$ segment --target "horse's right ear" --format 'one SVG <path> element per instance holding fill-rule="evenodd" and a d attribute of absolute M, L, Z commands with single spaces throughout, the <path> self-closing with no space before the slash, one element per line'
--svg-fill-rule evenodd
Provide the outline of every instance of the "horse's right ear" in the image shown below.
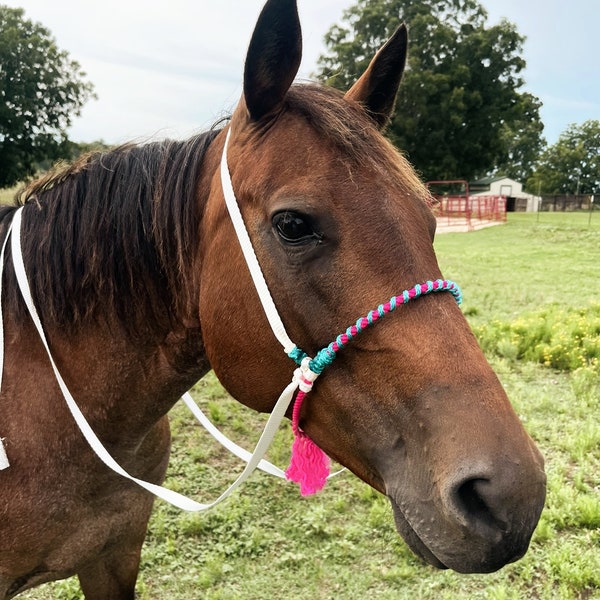
<path fill-rule="evenodd" d="M 302 49 L 301 29 L 295 0 L 268 0 L 259 17 L 253 33 L 246 58 L 244 76 L 244 100 L 251 120 L 256 121 L 274 116 L 282 109 L 285 96 L 297 73 L 301 61 Z"/>

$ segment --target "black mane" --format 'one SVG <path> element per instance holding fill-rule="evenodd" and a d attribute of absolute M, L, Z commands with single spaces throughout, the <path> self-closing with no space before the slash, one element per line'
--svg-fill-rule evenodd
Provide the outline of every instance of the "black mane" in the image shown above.
<path fill-rule="evenodd" d="M 70 166 L 35 182 L 24 191 L 17 204 L 24 204 L 22 239 L 23 253 L 34 300 L 43 322 L 73 328 L 90 319 L 112 312 L 130 333 L 151 329 L 164 331 L 189 303 L 192 287 L 186 279 L 191 276 L 189 265 L 197 244 L 197 233 L 202 210 L 196 198 L 198 179 L 206 150 L 219 131 L 211 130 L 185 141 L 166 141 L 137 145 L 126 145 L 107 152 L 86 155 Z M 14 311 L 24 310 L 15 285 L 7 297 Z M 14 207 L 2 209 L 1 219 L 15 211 Z"/>

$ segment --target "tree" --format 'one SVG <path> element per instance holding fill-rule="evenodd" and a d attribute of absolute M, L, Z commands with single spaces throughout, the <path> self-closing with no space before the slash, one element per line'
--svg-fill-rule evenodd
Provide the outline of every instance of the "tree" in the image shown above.
<path fill-rule="evenodd" d="M 330 53 L 320 57 L 318 77 L 336 87 L 346 90 L 367 65 L 369 59 L 403 20 L 408 24 L 410 40 L 408 66 L 399 94 L 395 115 L 388 130 L 388 136 L 409 158 L 426 179 L 472 179 L 502 170 L 520 178 L 528 177 L 543 145 L 541 135 L 543 128 L 539 115 L 540 101 L 533 95 L 517 91 L 524 84 L 520 74 L 526 65 L 521 56 L 523 40 L 514 25 L 505 20 L 498 25 L 486 28 L 487 13 L 477 0 L 359 0 L 343 14 L 346 26 L 334 25 L 324 39 Z"/>
<path fill-rule="evenodd" d="M 49 31 L 41 25 L 24 18 L 24 11 L 0 5 L 0 187 L 11 185 L 35 172 L 35 164 L 46 159 L 55 159 L 68 154 L 69 146 L 66 131 L 75 116 L 79 115 L 83 104 L 93 93 L 93 86 L 84 80 L 85 74 L 78 63 L 70 59 L 67 52 L 59 50 Z"/>
<path fill-rule="evenodd" d="M 544 126 L 539 117 L 539 110 L 541 106 L 539 99 L 528 93 L 522 93 L 519 100 L 517 113 L 512 121 L 505 121 L 500 133 L 503 146 L 506 150 L 504 158 L 499 157 L 492 171 L 525 183 L 531 175 L 545 144 L 542 134 Z"/>
<path fill-rule="evenodd" d="M 547 148 L 540 158 L 537 170 L 529 180 L 527 186 L 531 191 L 548 194 L 600 194 L 600 120 L 589 120 L 580 125 L 572 124 L 559 136 L 558 142 Z"/>

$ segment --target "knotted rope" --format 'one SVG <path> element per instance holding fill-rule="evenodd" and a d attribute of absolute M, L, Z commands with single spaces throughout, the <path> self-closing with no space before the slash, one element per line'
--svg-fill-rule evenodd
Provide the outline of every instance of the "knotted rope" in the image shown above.
<path fill-rule="evenodd" d="M 420 284 L 393 297 L 388 301 L 358 320 L 326 347 L 322 349 L 312 358 L 296 346 L 288 355 L 301 366 L 296 371 L 294 376 L 299 388 L 294 404 L 292 416 L 292 426 L 294 437 L 290 465 L 286 471 L 287 478 L 300 484 L 301 495 L 313 494 L 323 488 L 329 474 L 329 458 L 304 432 L 299 425 L 302 404 L 317 378 L 335 359 L 339 351 L 349 344 L 358 334 L 384 316 L 394 311 L 397 307 L 421 296 L 435 292 L 447 291 L 451 293 L 459 305 L 462 301 L 462 294 L 458 284 L 449 280 L 438 279 Z"/>

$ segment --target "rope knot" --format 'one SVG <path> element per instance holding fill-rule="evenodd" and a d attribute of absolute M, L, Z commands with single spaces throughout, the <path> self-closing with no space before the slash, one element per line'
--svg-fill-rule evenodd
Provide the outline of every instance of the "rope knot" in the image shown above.
<path fill-rule="evenodd" d="M 311 357 L 305 356 L 302 360 L 300 365 L 294 372 L 294 379 L 298 384 L 299 389 L 306 394 L 311 391 L 314 382 L 320 374 L 311 370 L 310 367 Z"/>
<path fill-rule="evenodd" d="M 329 469 L 330 461 L 326 454 L 302 431 L 299 424 L 301 407 L 306 394 L 311 391 L 314 382 L 320 374 L 310 369 L 312 359 L 306 355 L 302 360 L 300 366 L 294 373 L 294 382 L 298 384 L 299 390 L 294 405 L 292 415 L 292 428 L 294 435 L 290 464 L 285 473 L 288 479 L 300 484 L 300 491 L 303 496 L 313 494 L 321 490 L 325 484 L 330 471 Z"/>

